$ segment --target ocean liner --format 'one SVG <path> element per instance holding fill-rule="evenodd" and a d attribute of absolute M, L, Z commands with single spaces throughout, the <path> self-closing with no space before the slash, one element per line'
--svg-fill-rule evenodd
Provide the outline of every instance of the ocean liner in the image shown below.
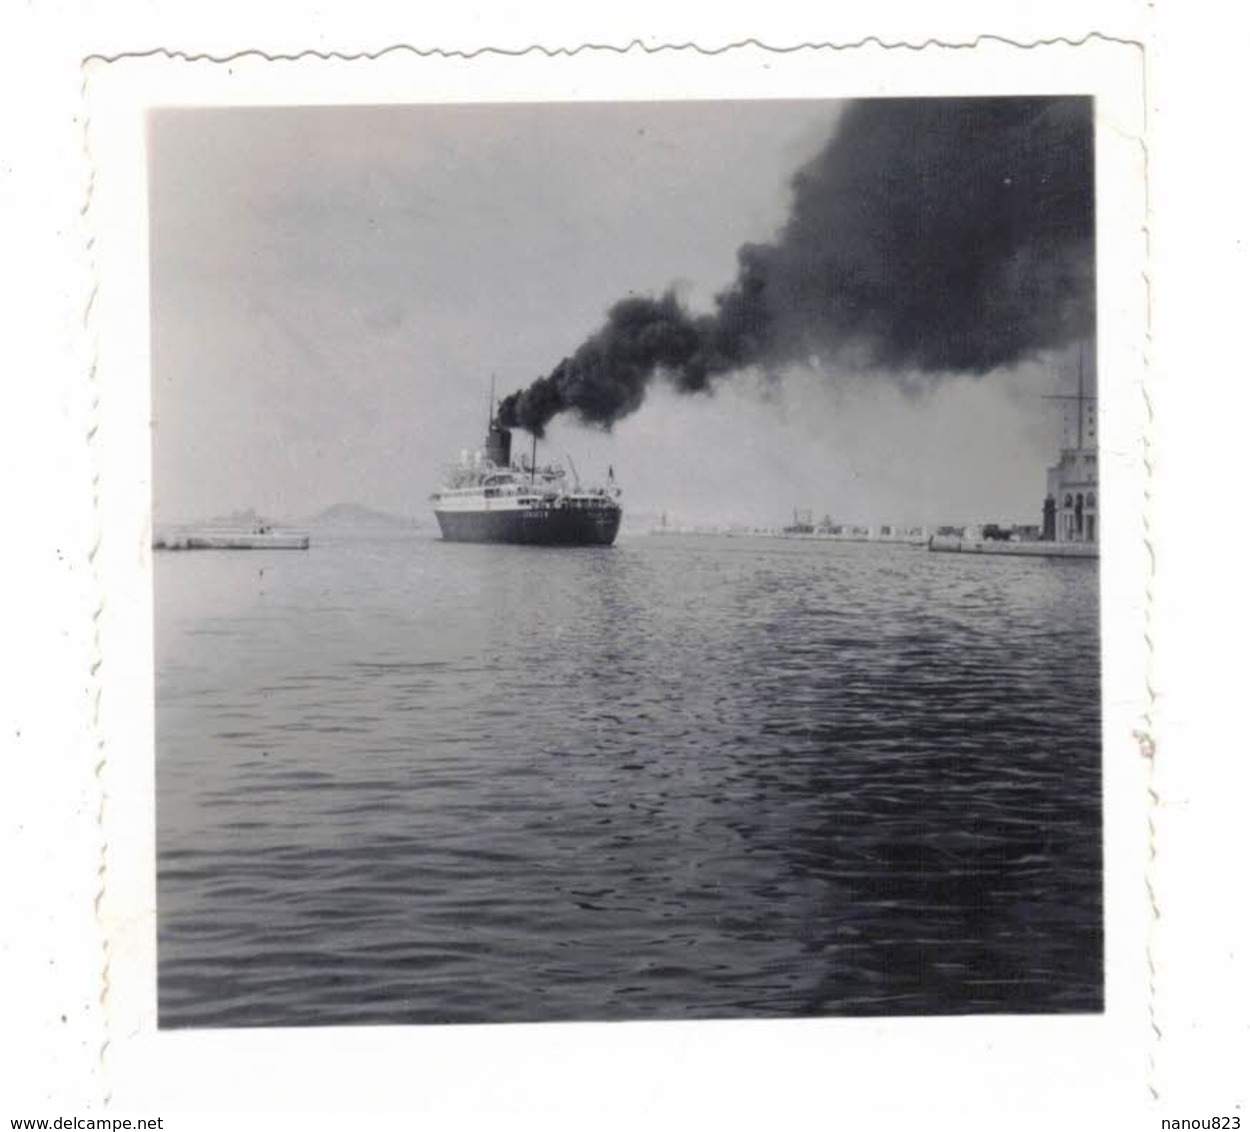
<path fill-rule="evenodd" d="M 527 465 L 517 465 L 511 461 L 511 432 L 491 416 L 484 450 L 472 454 L 464 453 L 459 463 L 448 470 L 443 487 L 431 496 L 442 537 L 448 541 L 553 545 L 611 545 L 617 536 L 622 514 L 620 492 L 610 468 L 607 486 L 583 487 L 573 469 L 573 484 L 568 483 L 564 468 L 536 466 L 536 442 Z"/>

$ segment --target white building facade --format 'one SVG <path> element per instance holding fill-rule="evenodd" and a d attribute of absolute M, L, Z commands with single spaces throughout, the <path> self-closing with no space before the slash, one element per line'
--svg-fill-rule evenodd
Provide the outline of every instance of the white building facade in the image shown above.
<path fill-rule="evenodd" d="M 1096 449 L 1064 449 L 1058 463 L 1047 470 L 1047 498 L 1044 510 L 1043 536 L 1047 541 L 1070 542 L 1097 542 L 1099 533 L 1098 516 L 1098 474 Z"/>
<path fill-rule="evenodd" d="M 1047 541 L 1091 543 L 1097 542 L 1099 536 L 1098 505 L 1097 419 L 1094 398 L 1085 394 L 1083 373 L 1077 396 L 1069 399 L 1075 403 L 1075 413 L 1065 421 L 1066 443 L 1061 452 L 1059 462 L 1047 470 L 1047 494 L 1043 511 L 1043 539 Z"/>

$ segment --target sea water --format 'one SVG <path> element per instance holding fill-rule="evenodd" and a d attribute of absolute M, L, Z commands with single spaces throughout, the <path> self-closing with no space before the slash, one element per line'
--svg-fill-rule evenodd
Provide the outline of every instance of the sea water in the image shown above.
<path fill-rule="evenodd" d="M 315 535 L 309 552 L 164 553 L 155 557 L 159 1005 L 163 1027 L 1098 1011 L 1103 998 L 1098 563 L 928 554 L 923 548 L 792 539 L 624 536 L 613 549 L 463 546 L 414 530 Z"/>

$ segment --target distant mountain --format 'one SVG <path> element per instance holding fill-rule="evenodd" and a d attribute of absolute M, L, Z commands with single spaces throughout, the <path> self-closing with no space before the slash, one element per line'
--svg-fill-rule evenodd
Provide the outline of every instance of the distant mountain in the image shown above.
<path fill-rule="evenodd" d="M 412 519 L 351 503 L 339 503 L 329 507 L 304 520 L 302 525 L 314 528 L 345 530 L 350 529 L 381 528 L 396 529 L 400 528 L 411 529 L 416 525 Z"/>
<path fill-rule="evenodd" d="M 249 529 L 263 525 L 278 526 L 283 524 L 269 517 L 261 516 L 253 507 L 223 515 L 215 516 L 202 523 L 192 524 L 197 526 L 239 529 Z"/>

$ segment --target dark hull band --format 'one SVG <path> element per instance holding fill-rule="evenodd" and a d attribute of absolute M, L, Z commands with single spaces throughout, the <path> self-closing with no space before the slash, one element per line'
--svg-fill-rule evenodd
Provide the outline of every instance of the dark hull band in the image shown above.
<path fill-rule="evenodd" d="M 542 508 L 488 511 L 435 511 L 443 538 L 448 541 L 542 545 L 612 545 L 617 535 L 621 518 L 621 509 L 614 505 L 579 508 Z"/>

